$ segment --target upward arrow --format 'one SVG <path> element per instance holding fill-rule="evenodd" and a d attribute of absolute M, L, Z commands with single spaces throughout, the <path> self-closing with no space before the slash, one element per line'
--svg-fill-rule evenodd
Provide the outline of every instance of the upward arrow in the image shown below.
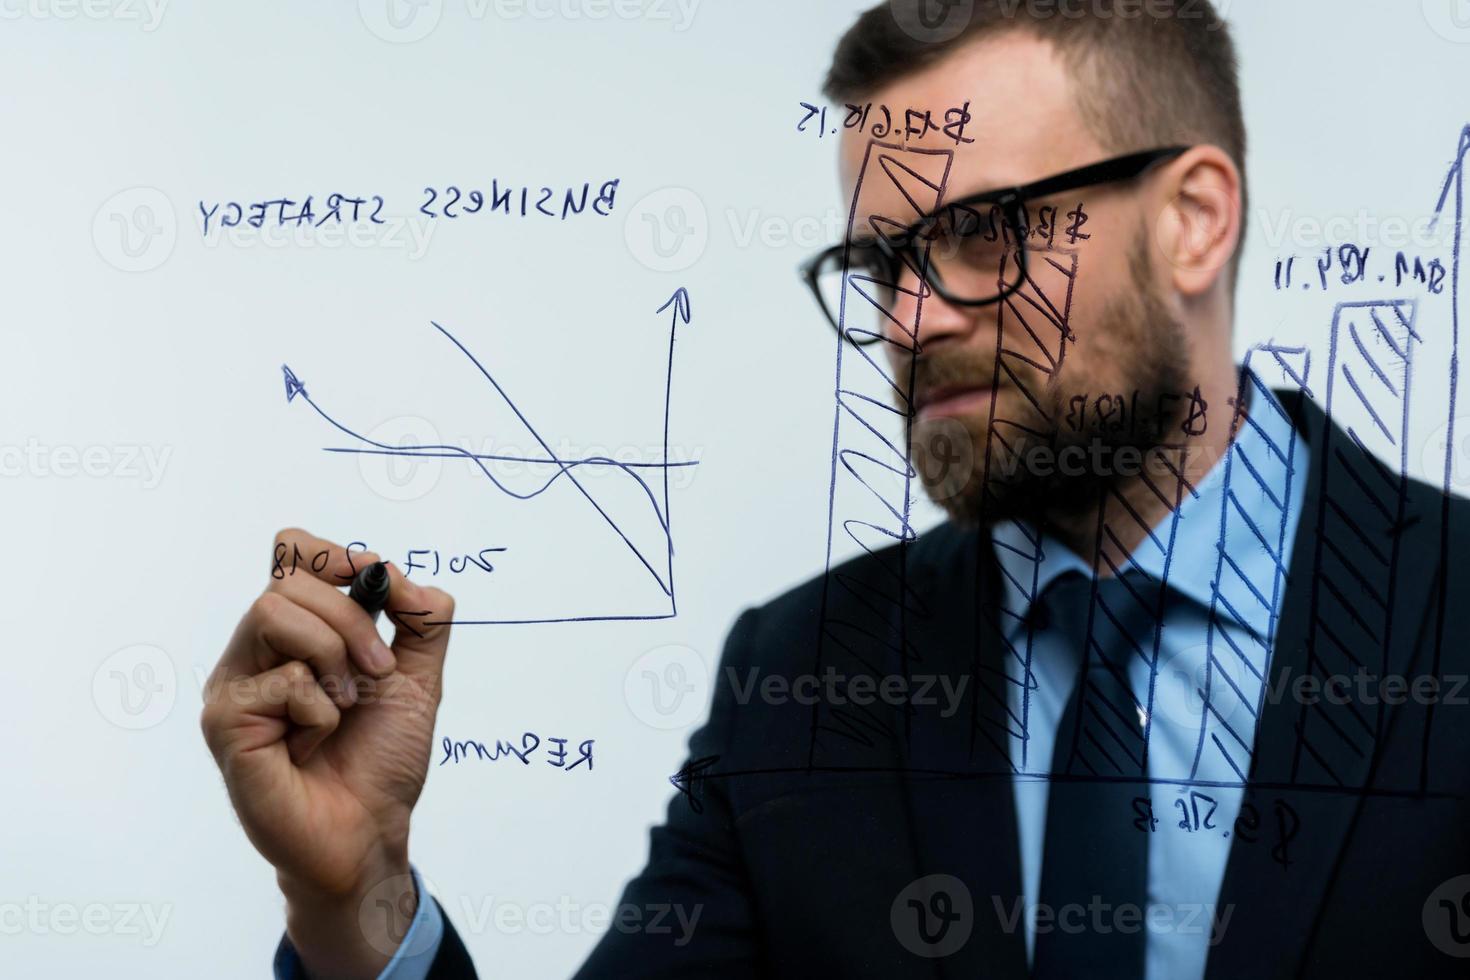
<path fill-rule="evenodd" d="M 679 287 L 666 303 L 661 306 L 656 312 L 661 313 L 672 305 L 675 309 L 674 316 L 675 324 L 680 318 L 686 324 L 690 322 L 692 313 L 691 302 L 687 290 L 683 287 Z"/>
<path fill-rule="evenodd" d="M 284 376 L 284 382 L 287 402 L 290 403 L 298 394 L 307 395 L 304 385 L 286 364 L 282 364 L 281 369 Z"/>

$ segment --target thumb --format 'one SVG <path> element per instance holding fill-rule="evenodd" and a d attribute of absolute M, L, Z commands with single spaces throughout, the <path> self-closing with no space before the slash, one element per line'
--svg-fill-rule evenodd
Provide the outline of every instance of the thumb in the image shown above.
<path fill-rule="evenodd" d="M 443 671 L 455 601 L 449 594 L 437 588 L 422 586 L 408 580 L 394 563 L 387 562 L 390 586 L 385 613 L 396 626 L 392 647 L 398 671 L 419 678 L 433 681 L 435 690 Z"/>

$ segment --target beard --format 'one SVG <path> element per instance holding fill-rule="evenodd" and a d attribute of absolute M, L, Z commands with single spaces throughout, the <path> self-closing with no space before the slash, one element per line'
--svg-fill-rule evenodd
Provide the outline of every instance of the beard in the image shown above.
<path fill-rule="evenodd" d="M 1183 328 L 1151 288 L 1146 233 L 1139 234 L 1129 255 L 1131 288 L 1106 303 L 1095 321 L 1073 327 L 1090 335 L 1087 365 L 1064 353 L 1050 374 L 1009 353 L 999 362 L 995 348 L 957 348 L 915 357 L 910 365 L 915 396 L 961 386 L 989 385 L 992 389 L 992 408 L 969 418 L 941 417 L 916 421 L 911 432 L 911 459 L 928 496 L 961 525 L 986 527 L 1012 519 L 1040 520 L 1049 515 L 1082 513 L 1096 506 L 1103 493 L 1143 472 L 1142 461 L 1158 459 L 1179 429 L 1188 377 L 1188 351 Z"/>

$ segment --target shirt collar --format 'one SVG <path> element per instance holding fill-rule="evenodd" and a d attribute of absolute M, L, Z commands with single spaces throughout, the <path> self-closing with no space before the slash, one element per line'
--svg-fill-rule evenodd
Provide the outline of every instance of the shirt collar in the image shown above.
<path fill-rule="evenodd" d="M 1256 602 L 1230 601 L 1231 585 L 1224 584 L 1217 599 L 1215 578 L 1222 547 L 1226 564 L 1234 564 L 1231 581 L 1269 581 L 1276 559 L 1267 541 L 1280 536 L 1280 567 L 1287 568 L 1305 486 L 1306 447 L 1279 401 L 1248 367 L 1242 373 L 1251 406 L 1229 451 L 1183 499 L 1174 531 L 1172 553 L 1189 558 L 1168 565 L 1168 587 L 1208 610 L 1214 601 L 1217 614 L 1267 639 L 1272 627 L 1269 611 Z M 1007 638 L 1014 640 L 1023 625 L 1033 602 L 1058 576 L 1073 570 L 1091 576 L 1089 563 L 1048 533 L 1041 533 L 1029 522 L 1014 520 L 996 524 L 990 533 L 1002 577 L 1001 620 Z M 1164 557 L 1148 547 L 1133 556 L 1139 568 L 1159 581 L 1164 578 Z M 1245 520 L 1222 520 L 1227 506 Z M 1226 488 L 1226 469 L 1237 467 L 1230 477 L 1235 493 Z"/>

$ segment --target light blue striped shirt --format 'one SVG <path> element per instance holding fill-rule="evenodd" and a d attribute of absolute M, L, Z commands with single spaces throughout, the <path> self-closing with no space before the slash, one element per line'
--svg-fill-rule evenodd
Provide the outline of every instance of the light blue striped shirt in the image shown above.
<path fill-rule="evenodd" d="M 1129 657 L 1130 684 L 1143 702 L 1152 683 L 1146 784 L 1139 784 L 1137 795 L 1149 798 L 1156 827 L 1149 835 L 1146 980 L 1185 980 L 1203 977 L 1214 925 L 1227 930 L 1230 910 L 1215 908 L 1241 806 L 1283 586 L 1305 490 L 1309 453 L 1274 394 L 1246 369 L 1249 410 L 1228 453 L 1184 499 L 1182 505 L 1131 556 L 1130 565 L 1165 583 L 1175 596 L 1160 630 L 1156 669 L 1139 657 Z M 1078 652 L 1058 648 L 1059 631 L 1027 631 L 1029 601 L 1069 569 L 1090 575 L 1089 564 L 1058 541 L 1016 521 L 996 526 L 992 536 L 1003 575 L 1003 626 L 1012 653 L 1007 665 L 1014 789 L 1025 907 L 1033 910 L 1038 899 L 1049 783 L 1044 778 L 1050 770 L 1059 716 L 1067 704 L 1080 662 Z M 1028 958 L 1035 949 L 1035 918 L 1025 916 Z M 1032 679 L 1029 700 L 1022 683 L 1028 646 Z M 1217 413 L 1228 422 L 1232 409 Z M 1155 546 L 1172 539 L 1172 549 Z"/>

